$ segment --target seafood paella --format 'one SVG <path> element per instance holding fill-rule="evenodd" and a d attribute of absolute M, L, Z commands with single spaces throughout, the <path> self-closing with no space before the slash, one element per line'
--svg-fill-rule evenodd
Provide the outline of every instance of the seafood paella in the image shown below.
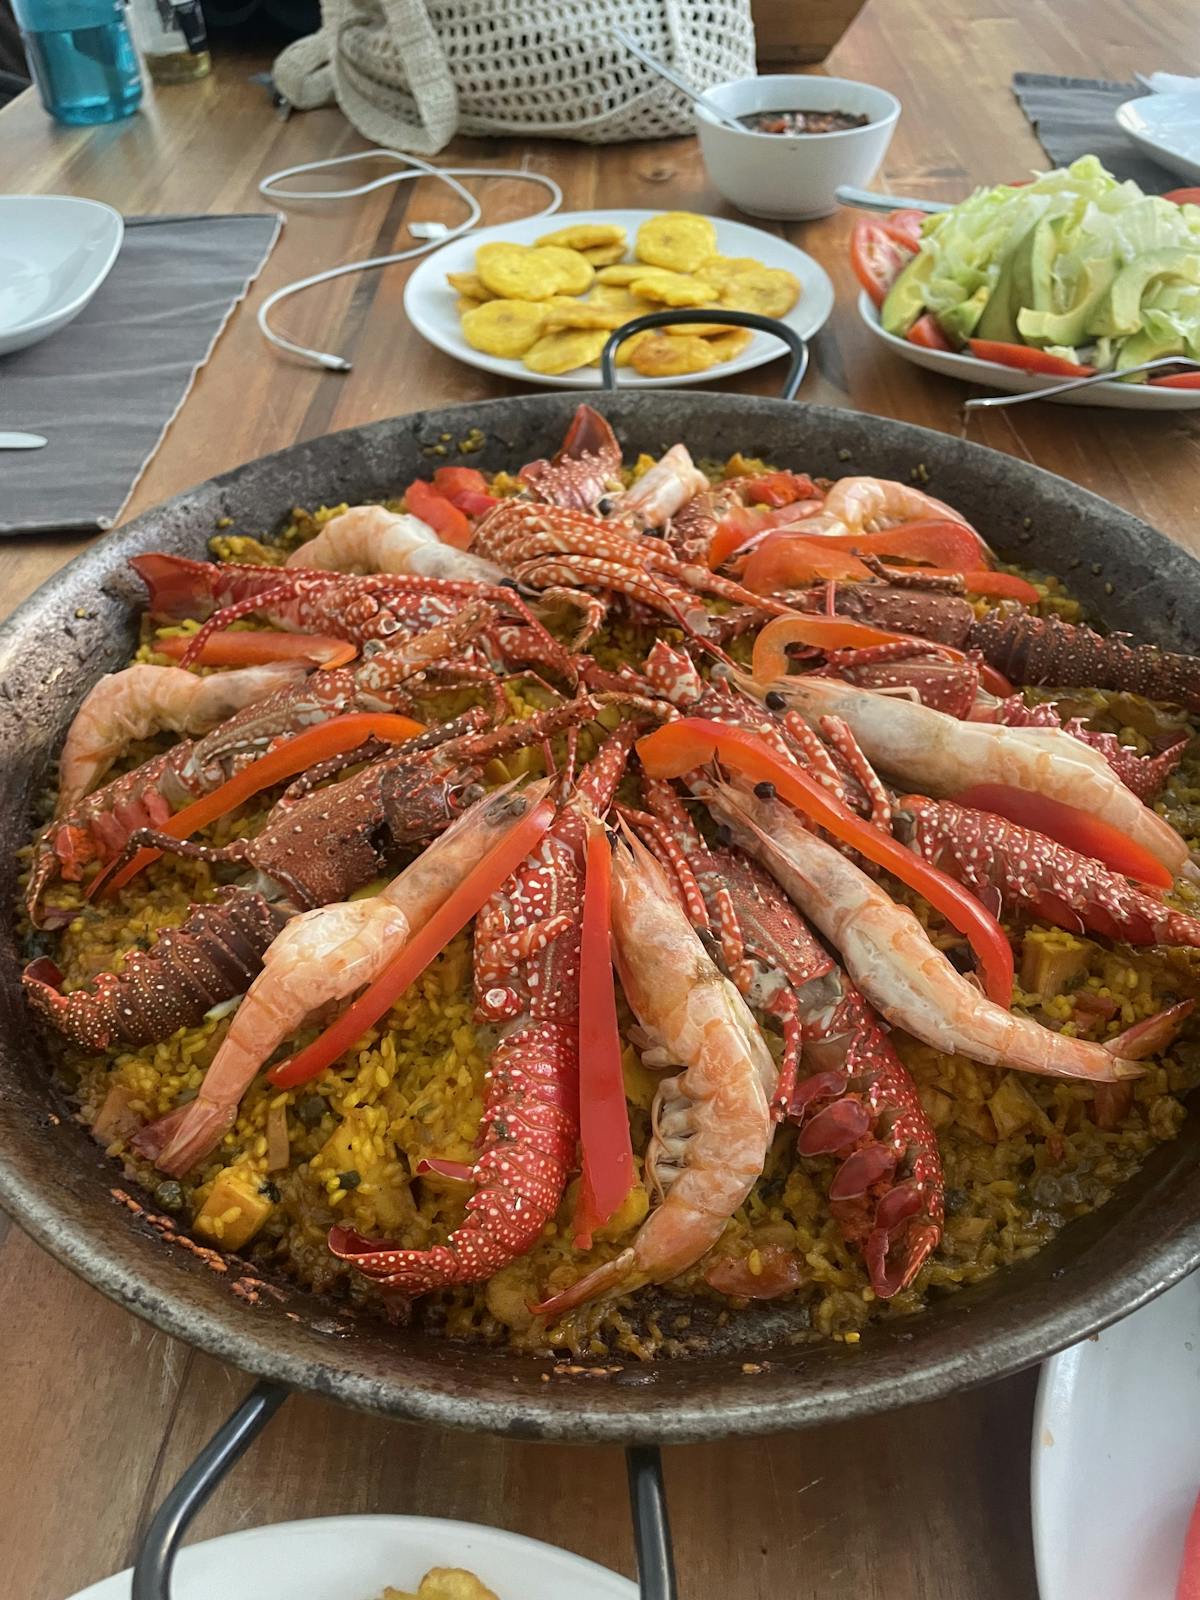
<path fill-rule="evenodd" d="M 24 877 L 25 990 L 84 1123 L 158 1210 L 205 1250 L 236 1253 L 303 1286 L 464 1338 L 592 1357 L 687 1354 L 735 1312 L 786 1299 L 796 1339 L 858 1341 L 872 1319 L 902 1315 L 1033 1254 L 1073 1218 L 1107 1201 L 1156 1144 L 1175 1136 L 1200 1069 L 1197 1047 L 1200 660 L 1093 629 L 1058 575 L 1003 565 L 980 530 L 917 481 L 809 478 L 802 464 L 693 461 L 685 441 L 629 464 L 604 418 L 583 405 L 556 455 L 493 475 L 447 464 L 383 504 L 298 509 L 282 531 L 214 530 L 210 562 L 152 553 L 132 560 L 147 595 L 135 660 L 94 685 L 69 728 Z"/>

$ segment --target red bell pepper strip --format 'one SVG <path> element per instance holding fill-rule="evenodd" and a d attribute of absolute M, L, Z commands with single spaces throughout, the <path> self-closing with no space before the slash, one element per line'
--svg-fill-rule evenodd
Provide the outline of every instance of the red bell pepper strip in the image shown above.
<path fill-rule="evenodd" d="M 918 569 L 924 577 L 958 577 L 962 579 L 969 594 L 998 599 L 1014 599 L 1030 606 L 1036 605 L 1040 598 L 1037 590 L 1031 583 L 1017 575 L 998 571 L 973 569 L 963 570 L 935 567 L 922 567 Z"/>
<path fill-rule="evenodd" d="M 965 654 L 951 646 L 920 639 L 915 636 L 883 630 L 841 617 L 816 614 L 776 617 L 760 631 L 754 645 L 751 670 L 758 682 L 767 683 L 787 675 L 790 662 L 788 645 L 801 644 L 826 652 L 847 649 L 864 649 L 887 643 L 906 642 L 921 646 L 945 660 L 967 661 Z M 977 662 L 981 685 L 997 697 L 1003 698 L 1013 693 L 1013 686 L 1005 676 L 985 662 Z"/>
<path fill-rule="evenodd" d="M 1200 1498 L 1198 1498 L 1192 1512 L 1184 1542 L 1183 1555 L 1175 1592 L 1175 1600 L 1200 1600 Z"/>
<path fill-rule="evenodd" d="M 1200 372 L 1193 371 L 1176 374 L 1150 378 L 1147 382 L 1149 386 L 1181 389 L 1195 389 L 1200 388 Z"/>
<path fill-rule="evenodd" d="M 815 528 L 810 534 L 799 524 L 789 531 L 809 537 L 839 549 L 876 556 L 882 559 L 896 558 L 956 571 L 976 570 L 991 565 L 990 552 L 976 533 L 964 524 L 946 519 L 922 519 L 871 533 L 826 534 Z"/>
<path fill-rule="evenodd" d="M 926 312 L 915 321 L 905 336 L 906 341 L 921 347 L 944 352 L 953 352 L 956 348 L 945 334 L 933 313 Z"/>
<path fill-rule="evenodd" d="M 600 822 L 591 822 L 588 835 L 580 952 L 579 1096 L 582 1176 L 573 1221 L 576 1248 L 590 1249 L 593 1233 L 612 1218 L 633 1188 L 635 1173 L 623 1074 L 611 956 L 611 855 L 605 831 Z"/>
<path fill-rule="evenodd" d="M 393 742 L 408 740 L 423 731 L 423 724 L 391 713 L 356 713 L 338 717 L 307 729 L 264 754 L 218 788 L 172 815 L 159 830 L 182 840 L 235 808 L 256 794 L 329 757 L 352 749 L 371 737 Z M 163 853 L 155 848 L 142 848 L 117 871 L 99 874 L 88 890 L 88 899 L 101 892 L 109 897 Z"/>
<path fill-rule="evenodd" d="M 1200 205 L 1200 187 L 1182 187 L 1164 193 L 1162 198 L 1180 205 L 1187 204 Z"/>
<path fill-rule="evenodd" d="M 809 475 L 793 473 L 789 471 L 778 471 L 759 475 L 743 481 L 742 491 L 749 503 L 779 508 L 819 496 L 816 486 Z"/>
<path fill-rule="evenodd" d="M 351 642 L 325 636 L 290 633 L 273 630 L 238 630 L 215 633 L 208 638 L 192 661 L 193 665 L 215 667 L 255 665 L 279 661 L 308 659 L 325 670 L 343 666 L 357 657 L 357 647 Z M 193 635 L 173 635 L 151 641 L 152 650 L 177 660 L 185 654 L 193 642 Z"/>
<path fill-rule="evenodd" d="M 1020 344 L 972 338 L 968 342 L 971 353 L 980 359 L 1031 373 L 1072 377 L 1092 375 L 1097 369 L 1092 366 L 1076 363 L 1034 347 Z"/>
<path fill-rule="evenodd" d="M 953 798 L 962 805 L 989 812 L 1040 833 L 1077 852 L 1096 859 L 1120 873 L 1157 888 L 1170 888 L 1174 880 L 1169 870 L 1139 844 L 1097 816 L 1051 797 L 1002 784 L 976 784 Z"/>
<path fill-rule="evenodd" d="M 950 659 L 965 659 L 961 653 L 948 646 L 930 644 L 907 635 L 876 628 L 871 625 L 840 617 L 815 614 L 798 614 L 773 619 L 759 633 L 754 646 L 751 669 L 753 676 L 760 682 L 767 683 L 787 675 L 790 663 L 789 646 L 799 644 L 827 653 L 845 649 L 855 650 L 904 641 L 928 644 L 928 648 Z"/>
<path fill-rule="evenodd" d="M 784 760 L 751 730 L 706 719 L 683 718 L 664 725 L 638 740 L 637 749 L 644 768 L 652 777 L 675 778 L 702 766 L 714 757 L 751 780 L 771 783 L 781 799 L 797 808 L 802 814 L 913 889 L 967 938 L 979 961 L 988 997 L 1005 1008 L 1012 1002 L 1013 954 L 1001 927 L 986 908 L 957 883 L 913 853 L 887 833 L 853 813 L 796 764 Z"/>
<path fill-rule="evenodd" d="M 291 1088 L 310 1081 L 348 1050 L 376 1023 L 454 937 L 475 916 L 500 885 L 514 872 L 553 822 L 556 806 L 548 796 L 538 803 L 503 839 L 492 845 L 434 913 L 394 955 L 358 998 L 312 1043 L 268 1072 L 268 1079 L 279 1088 Z"/>
<path fill-rule="evenodd" d="M 466 549 L 472 540 L 473 530 L 465 514 L 424 480 L 414 480 L 405 491 L 404 497 L 408 510 L 431 528 L 443 542 L 460 549 Z"/>
<path fill-rule="evenodd" d="M 824 544 L 819 540 L 781 531 L 769 535 L 749 556 L 740 575 L 741 584 L 756 594 L 771 595 L 819 581 L 846 580 L 870 581 L 874 575 L 860 559 L 846 551 Z"/>

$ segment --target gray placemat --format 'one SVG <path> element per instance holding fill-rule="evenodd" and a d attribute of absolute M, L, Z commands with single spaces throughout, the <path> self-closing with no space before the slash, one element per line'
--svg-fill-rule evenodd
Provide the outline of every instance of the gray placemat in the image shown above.
<path fill-rule="evenodd" d="M 0 534 L 102 530 L 112 525 L 187 394 L 197 370 L 204 364 L 228 318 L 263 266 L 283 222 L 279 213 L 129 218 L 117 263 L 89 305 L 66 329 L 27 349 L 0 358 L 0 428 L 40 433 L 50 441 L 41 451 L 0 452 Z"/>
<path fill-rule="evenodd" d="M 1119 105 L 1146 92 L 1138 84 L 1033 73 L 1015 73 L 1012 80 L 1014 93 L 1051 162 L 1061 167 L 1083 155 L 1094 154 L 1117 179 L 1134 179 L 1146 193 L 1162 193 L 1180 186 L 1183 180 L 1138 150 L 1115 122 Z"/>

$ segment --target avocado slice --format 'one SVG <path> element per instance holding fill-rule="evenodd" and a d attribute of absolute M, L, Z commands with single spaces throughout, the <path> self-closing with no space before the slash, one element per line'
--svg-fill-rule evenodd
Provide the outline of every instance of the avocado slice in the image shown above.
<path fill-rule="evenodd" d="M 925 308 L 924 291 L 933 267 L 933 255 L 928 252 L 918 252 L 902 270 L 893 283 L 881 307 L 880 320 L 884 331 L 903 338 Z"/>
<path fill-rule="evenodd" d="M 1166 318 L 1151 311 L 1146 314 L 1142 329 L 1122 341 L 1116 357 L 1116 369 L 1120 371 L 1160 357 L 1187 354 L 1186 340 L 1181 331 Z"/>
<path fill-rule="evenodd" d="M 1049 286 L 1049 271 L 1053 256 L 1043 265 L 1041 259 L 1053 238 L 1040 222 L 1029 229 L 1003 261 L 999 275 L 975 330 L 976 337 L 1010 343 L 1018 341 L 1017 313 L 1024 306 L 1033 306 L 1035 290 L 1038 285 Z M 1035 269 L 1035 253 L 1040 259 Z"/>
<path fill-rule="evenodd" d="M 1142 324 L 1141 302 L 1148 289 L 1158 279 L 1171 278 L 1200 286 L 1200 251 L 1177 248 L 1165 248 L 1146 252 L 1118 272 L 1109 289 L 1098 305 L 1087 330 L 1092 335 L 1121 337 L 1137 334 Z"/>
<path fill-rule="evenodd" d="M 1017 312 L 1017 327 L 1023 340 L 1031 344 L 1077 346 L 1083 342 L 1090 321 L 1117 276 L 1117 265 L 1112 259 L 1096 257 L 1086 261 L 1078 283 L 1074 304 L 1065 311 L 1056 312 L 1028 307 Z"/>
<path fill-rule="evenodd" d="M 937 319 L 945 334 L 953 341 L 964 343 L 973 336 L 990 297 L 987 288 L 983 285 L 968 299 L 945 309 L 937 314 Z"/>

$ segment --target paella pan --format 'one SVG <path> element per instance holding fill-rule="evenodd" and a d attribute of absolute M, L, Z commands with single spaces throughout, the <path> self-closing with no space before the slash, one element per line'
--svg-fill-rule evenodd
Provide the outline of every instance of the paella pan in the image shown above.
<path fill-rule="evenodd" d="M 405 1406 L 420 1409 L 412 1353 L 471 1384 L 497 1376 L 572 1385 L 569 1407 L 598 1418 L 657 1403 L 656 1434 L 695 1427 L 667 1393 L 750 1380 L 794 1402 L 840 1381 L 878 1405 L 897 1371 L 913 1398 L 971 1370 L 963 1317 L 978 1303 L 1029 1341 L 1051 1337 L 1048 1286 L 1066 1261 L 1128 1299 L 1190 1262 L 1147 1249 L 1118 1291 L 1095 1255 L 1117 1251 L 1137 1194 L 1182 1184 L 1190 1063 L 1189 663 L 1087 632 L 1080 603 L 1119 621 L 1121 562 L 1080 570 L 1095 503 L 1032 472 L 987 504 L 989 457 L 899 426 L 739 402 L 746 437 L 732 437 L 716 406 L 684 396 L 626 458 L 600 420 L 557 407 L 530 451 L 486 425 L 423 419 L 404 467 L 373 452 L 379 432 L 343 442 L 364 455 L 320 484 L 302 446 L 281 474 L 271 512 L 240 481 L 188 508 L 182 542 L 145 532 L 114 565 L 112 603 L 135 625 L 108 662 L 168 677 L 195 659 L 208 686 L 263 670 L 237 653 L 271 621 L 365 647 L 357 663 L 269 684 L 272 707 L 336 681 L 350 698 L 255 734 L 208 782 L 210 794 L 256 769 L 269 777 L 194 830 L 178 825 L 181 740 L 116 751 L 118 778 L 94 770 L 105 685 L 68 749 L 93 765 L 34 847 L 29 997 L 71 1040 L 56 1062 L 63 1115 L 95 1124 L 125 1173 L 107 1175 L 138 1234 L 166 1231 L 202 1301 L 232 1247 L 246 1326 L 343 1339 L 404 1372 Z M 187 991 L 156 942 L 173 922 L 178 948 L 244 898 L 242 965 Z M 393 953 L 432 926 L 424 962 L 389 999 L 367 966 L 326 992 L 347 938 L 384 916 Z M 422 513 L 440 527 L 439 572 L 353 578 Z M 349 858 L 328 795 L 387 774 Z M 277 985 L 300 928 L 317 941 L 282 1013 Z M 608 1037 L 597 1040 L 610 935 L 620 975 Z M 329 1019 L 364 986 L 384 1003 L 368 1025 Z M 413 622 L 364 639 L 361 616 L 396 610 L 402 590 Z M 710 994 L 705 1049 L 673 1012 Z M 600 1061 L 618 1074 L 621 1118 L 606 1117 Z M 341 873 L 335 893 L 305 874 L 315 856 Z M 245 1051 L 246 1021 L 271 1011 L 274 1026 Z M 1005 816 L 1022 783 L 1042 809 Z M 1155 537 L 1120 517 L 1128 551 Z M 499 829 L 526 867 L 514 888 Z M 930 1365 L 905 1353 L 947 1340 Z M 132 878 L 141 850 L 168 851 Z M 629 443 L 619 399 L 605 409 Z M 333 750 L 331 728 L 363 737 Z"/>

